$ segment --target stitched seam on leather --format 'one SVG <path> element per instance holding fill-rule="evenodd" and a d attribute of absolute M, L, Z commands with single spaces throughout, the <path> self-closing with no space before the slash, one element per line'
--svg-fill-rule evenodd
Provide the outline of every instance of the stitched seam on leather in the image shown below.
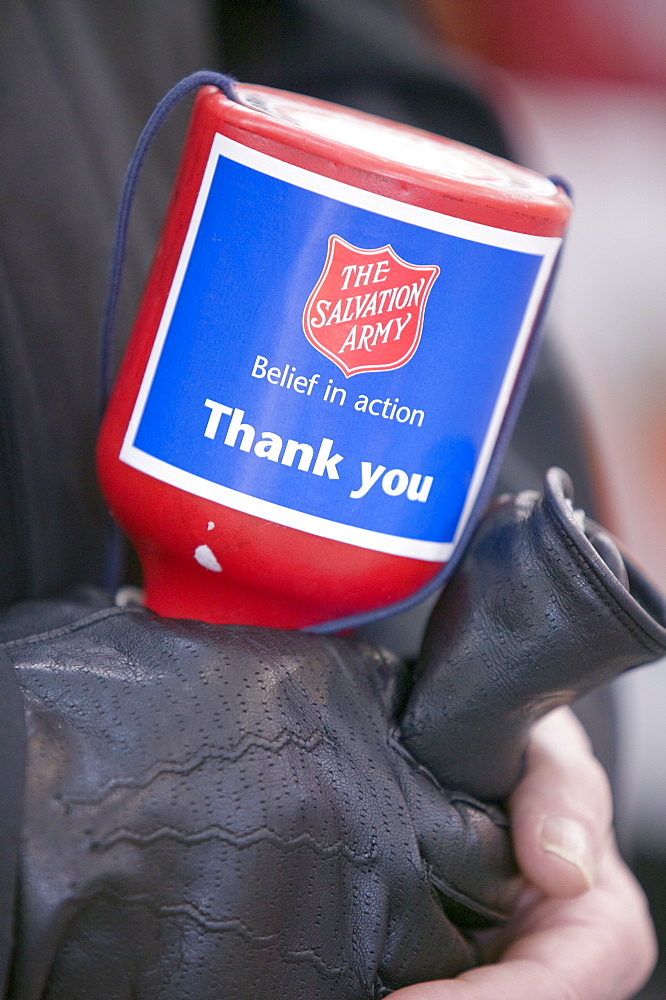
<path fill-rule="evenodd" d="M 299 749 L 308 752 L 314 751 L 325 739 L 321 732 L 315 731 L 306 739 L 285 729 L 272 740 L 247 732 L 236 745 L 226 750 L 219 748 L 207 748 L 210 752 L 197 754 L 181 760 L 156 761 L 151 768 L 146 770 L 142 777 L 122 777 L 112 778 L 99 789 L 97 795 L 90 797 L 78 797 L 74 795 L 62 795 L 59 800 L 65 805 L 74 805 L 85 806 L 98 804 L 117 790 L 132 789 L 144 789 L 165 774 L 188 775 L 208 761 L 217 760 L 236 762 L 251 749 L 259 749 L 274 753 L 278 752 L 290 745 L 294 745 Z"/>
<path fill-rule="evenodd" d="M 310 834 L 305 833 L 289 838 L 266 826 L 238 834 L 215 823 L 197 831 L 189 832 L 168 826 L 160 827 L 148 833 L 142 833 L 126 828 L 118 828 L 91 844 L 91 849 L 99 852 L 111 849 L 117 844 L 128 842 L 141 847 L 148 846 L 162 839 L 175 840 L 185 846 L 194 846 L 200 843 L 216 839 L 240 849 L 253 846 L 259 843 L 270 842 L 289 851 L 306 847 L 324 859 L 343 857 L 353 865 L 361 867 L 373 863 L 377 856 L 376 849 L 364 854 L 355 852 L 342 840 L 327 844 L 323 843 Z"/>
<path fill-rule="evenodd" d="M 429 865 L 426 867 L 428 880 L 436 891 L 485 918 L 495 921 L 506 921 L 507 913 L 479 902 L 468 895 L 456 889 L 434 872 Z"/>
<path fill-rule="evenodd" d="M 77 621 L 45 632 L 24 637 L 20 639 L 10 640 L 0 645 L 2 649 L 19 648 L 47 640 L 60 638 L 69 635 L 98 621 L 119 615 L 127 614 L 127 609 L 118 607 L 112 607 L 100 610 Z"/>
<path fill-rule="evenodd" d="M 394 991 L 387 987 L 386 987 L 382 980 L 380 975 L 377 972 L 373 985 L 372 983 L 370 1000 L 380 1000 Z"/>
<path fill-rule="evenodd" d="M 336 978 L 344 972 L 344 966 L 336 967 L 328 965 L 313 949 L 305 949 L 294 951 L 278 944 L 280 938 L 279 934 L 259 935 L 238 918 L 230 918 L 226 920 L 218 920 L 207 915 L 192 903 L 186 902 L 179 904 L 158 906 L 158 916 L 171 917 L 184 917 L 193 921 L 207 931 L 213 933 L 236 932 L 253 947 L 276 947 L 283 959 L 291 963 L 306 962 L 313 965 L 326 978 Z"/>
<path fill-rule="evenodd" d="M 280 934 L 272 934 L 262 935 L 254 931 L 239 918 L 217 919 L 207 914 L 193 903 L 186 901 L 180 903 L 156 905 L 149 893 L 140 893 L 129 895 L 106 888 L 101 888 L 90 893 L 74 897 L 77 901 L 86 902 L 100 896 L 110 898 L 131 905 L 142 905 L 159 918 L 168 919 L 184 918 L 193 921 L 205 931 L 211 933 L 220 933 L 235 932 L 252 947 L 265 948 L 275 947 L 285 961 L 292 963 L 305 962 L 314 966 L 320 974 L 327 978 L 337 978 L 346 970 L 345 966 L 336 967 L 327 964 L 314 949 L 291 950 L 280 944 Z"/>
<path fill-rule="evenodd" d="M 394 727 L 387 734 L 387 745 L 406 762 L 414 772 L 426 778 L 439 791 L 445 791 L 437 779 L 427 767 L 419 762 L 400 741 L 399 737 L 400 731 L 399 727 Z"/>
<path fill-rule="evenodd" d="M 554 518 L 553 523 L 568 549 L 588 581 L 607 608 L 619 616 L 627 629 L 641 644 L 646 650 L 659 656 L 663 656 L 666 648 L 651 636 L 635 621 L 621 604 L 608 590 L 600 579 L 593 564 L 573 541 L 559 518 Z"/>
<path fill-rule="evenodd" d="M 481 813 L 491 820 L 496 827 L 503 829 L 509 829 L 510 825 L 507 816 L 496 807 L 492 806 L 465 794 L 456 791 L 448 793 L 450 803 L 455 806 L 459 804 L 463 804 Z"/>

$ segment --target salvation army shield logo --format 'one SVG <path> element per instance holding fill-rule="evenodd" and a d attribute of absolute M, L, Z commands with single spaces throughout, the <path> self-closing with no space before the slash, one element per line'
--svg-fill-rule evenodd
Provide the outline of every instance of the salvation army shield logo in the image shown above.
<path fill-rule="evenodd" d="M 416 352 L 420 340 L 428 297 L 441 268 L 435 265 L 413 265 L 400 258 L 390 245 L 371 250 L 354 247 L 336 234 L 329 237 L 327 257 L 321 274 L 306 304 L 303 315 L 303 327 L 306 337 L 315 348 L 335 363 L 347 377 L 362 372 L 376 372 L 396 369 L 406 364 Z"/>

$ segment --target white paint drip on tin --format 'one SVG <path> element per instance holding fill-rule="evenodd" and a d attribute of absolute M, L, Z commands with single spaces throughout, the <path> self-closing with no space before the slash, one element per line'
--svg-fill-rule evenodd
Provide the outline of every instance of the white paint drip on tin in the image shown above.
<path fill-rule="evenodd" d="M 194 556 L 195 560 L 203 567 L 214 572 L 222 572 L 222 568 L 209 546 L 201 544 L 195 549 Z"/>

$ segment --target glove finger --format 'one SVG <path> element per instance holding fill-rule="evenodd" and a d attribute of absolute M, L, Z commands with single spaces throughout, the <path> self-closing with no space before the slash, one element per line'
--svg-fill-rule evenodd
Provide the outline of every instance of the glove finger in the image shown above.
<path fill-rule="evenodd" d="M 666 649 L 666 603 L 619 553 L 607 536 L 573 511 L 571 482 L 563 471 L 552 468 L 546 476 L 543 496 L 529 491 L 497 503 L 484 518 L 463 561 L 446 588 L 430 622 L 415 686 L 401 724 L 404 744 L 447 787 L 461 788 L 484 799 L 504 799 L 519 780 L 530 726 L 553 707 L 568 703 L 628 668 L 660 657 Z"/>
<path fill-rule="evenodd" d="M 443 909 L 439 895 L 429 883 L 426 875 L 417 880 L 412 878 L 406 886 L 394 887 L 382 955 L 377 973 L 374 996 L 381 996 L 411 984 L 449 978 L 478 964 L 481 956 L 473 938 L 454 925 Z"/>
<path fill-rule="evenodd" d="M 507 817 L 499 807 L 483 803 L 464 793 L 442 790 L 430 774 L 413 760 L 403 748 L 402 753 L 406 768 L 404 791 L 408 801 L 421 855 L 427 868 L 429 881 L 438 894 L 444 910 L 458 928 L 471 929 L 494 926 L 504 921 L 509 914 L 523 886 L 523 880 L 516 866 Z"/>

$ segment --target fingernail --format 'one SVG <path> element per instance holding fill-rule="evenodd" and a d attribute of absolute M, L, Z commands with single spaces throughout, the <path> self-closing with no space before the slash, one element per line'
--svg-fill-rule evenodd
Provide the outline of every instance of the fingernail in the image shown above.
<path fill-rule="evenodd" d="M 560 816 L 548 816 L 544 822 L 541 834 L 541 845 L 543 850 L 556 855 L 577 868 L 581 874 L 588 888 L 592 888 L 595 880 L 595 859 L 590 834 L 582 823 L 570 817 Z"/>

